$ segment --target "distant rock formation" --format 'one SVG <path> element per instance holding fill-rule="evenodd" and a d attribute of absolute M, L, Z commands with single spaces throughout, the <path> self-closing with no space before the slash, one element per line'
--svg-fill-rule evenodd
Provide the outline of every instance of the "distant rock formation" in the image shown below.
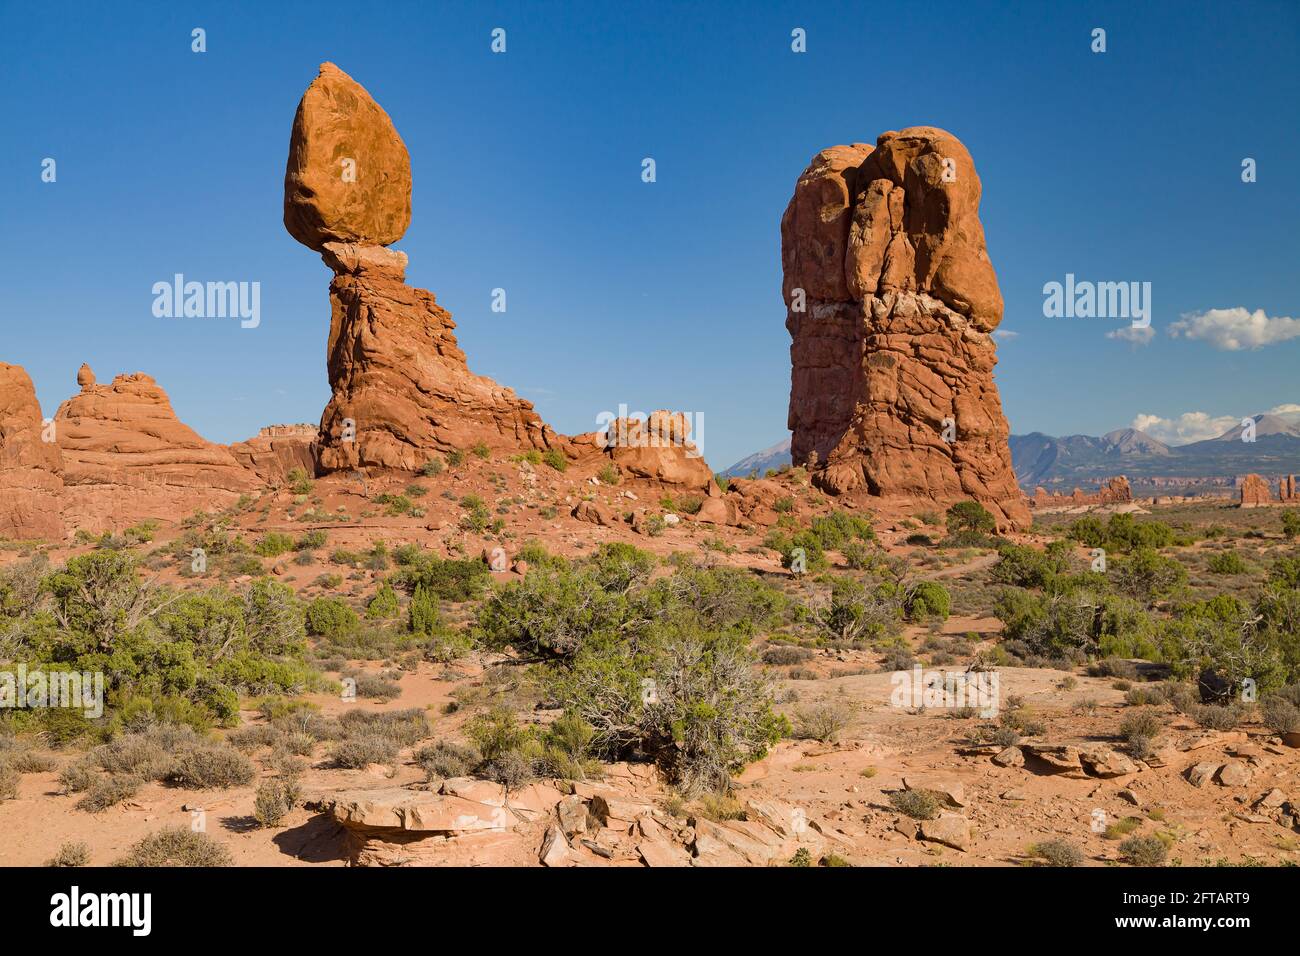
<path fill-rule="evenodd" d="M 593 454 L 604 454 L 623 474 L 713 494 L 719 494 L 710 469 L 691 439 L 691 424 L 687 415 L 661 410 L 650 413 L 644 420 L 637 418 L 622 418 L 614 420 L 605 431 L 584 434 L 572 438 L 574 453 L 580 457 Z"/>
<path fill-rule="evenodd" d="M 1261 475 L 1251 473 L 1244 476 L 1240 485 L 1240 506 L 1246 508 L 1269 504 L 1273 501 L 1269 484 Z"/>
<path fill-rule="evenodd" d="M 64 516 L 70 526 L 92 531 L 120 528 L 146 518 L 175 517 L 195 510 L 226 506 L 260 485 L 253 474 L 241 466 L 227 448 L 207 441 L 177 419 L 164 390 L 147 374 L 118 375 L 109 385 L 96 384 L 93 373 L 84 365 L 78 375 L 82 391 L 61 404 L 53 420 L 62 457 L 65 492 Z"/>
<path fill-rule="evenodd" d="M 44 439 L 54 437 L 44 424 L 32 381 L 21 366 L 0 363 L 0 537 L 23 539 L 62 540 L 65 530 L 60 511 L 62 490 L 62 458 L 58 444 Z"/>
<path fill-rule="evenodd" d="M 1041 486 L 1036 487 L 1033 496 L 1029 500 L 1030 505 L 1035 509 L 1128 503 L 1133 501 L 1132 489 L 1126 476 L 1116 476 L 1107 480 L 1095 494 L 1085 494 L 1080 488 L 1075 488 L 1070 496 L 1051 493 Z"/>
<path fill-rule="evenodd" d="M 359 84 L 333 64 L 325 63 L 302 99 L 294 120 L 285 183 L 285 226 L 294 238 L 317 251 L 335 274 L 330 286 L 332 315 L 327 350 L 327 366 L 333 395 L 323 414 L 315 451 L 318 471 L 330 472 L 366 466 L 414 471 L 435 454 L 482 443 L 500 450 L 563 447 L 568 443 L 542 422 L 530 403 L 490 379 L 472 373 L 454 335 L 455 323 L 430 292 L 405 285 L 406 254 L 383 248 L 401 237 L 410 221 L 410 175 L 408 154 L 389 117 Z M 355 179 L 348 180 L 342 158 L 356 158 Z"/>
<path fill-rule="evenodd" d="M 1279 501 L 1290 503 L 1300 501 L 1300 497 L 1297 492 L 1295 475 L 1285 475 L 1279 481 Z"/>
<path fill-rule="evenodd" d="M 318 433 L 317 426 L 307 424 L 270 425 L 261 429 L 257 435 L 245 441 L 231 444 L 228 449 L 240 464 L 255 473 L 260 480 L 273 487 L 283 485 L 287 480 L 290 472 L 299 467 L 310 476 L 314 471 L 313 444 Z"/>
<path fill-rule="evenodd" d="M 876 147 L 864 144 L 832 147 L 819 153 L 800 177 L 782 221 L 783 288 L 791 337 L 792 379 L 789 416 L 794 464 L 812 464 L 814 483 L 836 495 L 860 489 L 874 496 L 914 498 L 941 502 L 972 498 L 987 506 L 1003 528 L 1027 526 L 1030 515 L 1011 468 L 1007 425 L 992 376 L 997 354 L 990 334 L 1002 319 L 1002 301 L 977 212 L 982 188 L 968 151 L 952 134 L 927 126 L 880 135 Z"/>

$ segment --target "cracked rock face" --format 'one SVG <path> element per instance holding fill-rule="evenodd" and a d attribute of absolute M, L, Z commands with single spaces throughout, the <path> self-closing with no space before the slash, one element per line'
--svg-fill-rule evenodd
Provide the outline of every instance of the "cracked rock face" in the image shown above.
<path fill-rule="evenodd" d="M 329 243 L 323 258 L 336 272 L 329 289 L 332 313 L 326 360 L 333 394 L 324 412 L 317 442 L 317 461 L 322 472 L 371 467 L 416 471 L 435 453 L 467 448 L 481 442 L 496 450 L 543 449 L 564 443 L 536 414 L 531 403 L 516 396 L 512 390 L 469 370 L 465 353 L 458 347 L 452 315 L 438 305 L 433 293 L 404 284 L 405 255 L 376 247 L 341 248 Z"/>
<path fill-rule="evenodd" d="M 832 494 L 856 493 L 942 502 L 975 499 L 989 509 L 1003 528 L 1027 526 L 1030 515 L 1011 468 L 1007 424 L 993 378 L 996 355 L 991 333 L 1002 319 L 1002 301 L 978 216 L 981 185 L 968 152 L 954 136 L 936 128 L 918 127 L 882 134 L 875 147 L 860 143 L 822 150 L 802 174 L 781 223 L 787 329 L 791 335 L 792 380 L 789 418 L 794 462 L 813 465 L 813 481 Z"/>

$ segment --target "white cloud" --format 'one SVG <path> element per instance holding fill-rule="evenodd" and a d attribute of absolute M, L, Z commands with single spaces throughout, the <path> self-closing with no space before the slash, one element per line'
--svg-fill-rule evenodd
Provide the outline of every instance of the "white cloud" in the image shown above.
<path fill-rule="evenodd" d="M 1005 341 L 1009 341 L 1019 337 L 1019 333 L 1013 330 L 997 329 L 991 333 L 994 338 Z"/>
<path fill-rule="evenodd" d="M 1265 413 L 1266 414 L 1278 416 L 1292 424 L 1300 424 L 1300 404 L 1290 403 L 1285 403 L 1274 406 Z"/>
<path fill-rule="evenodd" d="M 1140 414 L 1135 417 L 1130 427 L 1144 432 L 1169 445 L 1179 445 L 1217 437 L 1240 422 L 1239 416 L 1212 416 L 1203 412 L 1189 412 L 1172 419 L 1150 414 Z"/>
<path fill-rule="evenodd" d="M 1154 337 L 1154 328 L 1150 325 L 1138 327 L 1129 325 L 1106 333 L 1106 338 L 1129 342 L 1135 345 L 1148 345 Z"/>
<path fill-rule="evenodd" d="M 1261 308 L 1250 313 L 1244 306 L 1226 309 L 1213 309 L 1198 313 L 1187 313 L 1169 326 L 1169 335 L 1176 337 L 1208 341 L 1214 348 L 1227 351 L 1254 349 L 1300 337 L 1300 319 L 1288 317 L 1268 317 Z"/>

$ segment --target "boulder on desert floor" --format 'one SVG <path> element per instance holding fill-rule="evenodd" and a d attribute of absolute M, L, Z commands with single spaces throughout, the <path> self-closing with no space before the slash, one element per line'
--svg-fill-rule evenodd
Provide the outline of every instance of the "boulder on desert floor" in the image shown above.
<path fill-rule="evenodd" d="M 875 147 L 859 143 L 822 150 L 800 176 L 781 224 L 787 328 L 791 336 L 792 377 L 789 410 L 793 462 L 810 466 L 815 484 L 836 495 L 855 493 L 942 503 L 974 498 L 990 510 L 1002 529 L 1029 525 L 1029 512 L 1012 470 L 1007 425 L 993 377 L 997 354 L 991 334 L 1001 321 L 1003 305 L 978 213 L 982 185 L 968 151 L 953 135 L 931 126 L 881 134 Z"/>
<path fill-rule="evenodd" d="M 60 513 L 63 488 L 63 463 L 60 448 L 53 439 L 56 433 L 44 423 L 32 381 L 21 366 L 0 363 L 0 537 L 61 541 L 66 531 Z"/>
<path fill-rule="evenodd" d="M 935 819 L 919 821 L 918 837 L 925 841 L 941 843 L 961 851 L 967 850 L 971 839 L 970 824 L 966 818 L 956 814 L 944 813 Z"/>

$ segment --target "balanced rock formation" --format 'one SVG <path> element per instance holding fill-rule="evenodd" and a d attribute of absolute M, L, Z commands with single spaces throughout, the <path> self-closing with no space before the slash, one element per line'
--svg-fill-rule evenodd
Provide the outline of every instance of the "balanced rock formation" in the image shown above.
<path fill-rule="evenodd" d="M 1240 485 L 1239 494 L 1240 507 L 1247 508 L 1270 504 L 1272 500 L 1271 490 L 1268 481 L 1258 474 L 1251 473 L 1244 476 Z"/>
<path fill-rule="evenodd" d="M 44 424 L 32 381 L 21 366 L 0 363 L 0 537 L 61 541 L 65 531 L 60 514 L 60 499 L 63 488 L 62 473 L 62 457 L 52 429 Z"/>
<path fill-rule="evenodd" d="M 229 450 L 240 464 L 254 473 L 260 480 L 273 487 L 283 485 L 293 470 L 301 469 L 309 475 L 314 473 L 313 445 L 319 430 L 316 426 L 308 424 L 290 424 L 263 427 L 253 438 L 230 445 Z"/>
<path fill-rule="evenodd" d="M 207 441 L 177 419 L 164 390 L 150 376 L 140 373 L 118 376 L 108 385 L 96 384 L 92 373 L 83 365 L 81 392 L 62 403 L 53 420 L 62 457 L 65 492 L 65 518 L 69 524 L 91 532 L 120 528 L 147 518 L 171 518 L 197 510 L 225 507 L 259 486 L 255 476 L 240 465 L 227 448 Z"/>
<path fill-rule="evenodd" d="M 814 483 L 835 495 L 853 492 L 945 502 L 974 498 L 990 510 L 1003 528 L 1027 526 L 1030 516 L 1012 471 L 1006 422 L 993 378 L 996 355 L 991 333 L 1002 319 L 1002 301 L 978 216 L 981 184 L 968 151 L 952 134 L 928 126 L 880 135 L 875 147 L 861 143 L 822 150 L 802 174 L 782 220 L 783 291 L 788 309 L 786 325 L 791 335 L 792 381 L 789 417 L 793 462 L 812 466 Z"/>
<path fill-rule="evenodd" d="M 405 285 L 406 254 L 383 248 L 403 235 L 410 218 L 410 173 L 407 152 L 387 115 L 358 83 L 327 62 L 301 101 L 294 121 L 285 185 L 285 225 L 292 236 L 317 251 L 335 274 L 330 286 L 332 313 L 326 360 L 333 395 L 323 414 L 315 451 L 319 472 L 371 467 L 417 471 L 432 454 L 482 443 L 493 449 L 547 448 L 567 445 L 535 413 L 531 404 L 489 379 L 472 373 L 454 335 L 455 323 L 430 292 Z M 343 158 L 357 158 L 355 181 L 339 177 Z"/>

